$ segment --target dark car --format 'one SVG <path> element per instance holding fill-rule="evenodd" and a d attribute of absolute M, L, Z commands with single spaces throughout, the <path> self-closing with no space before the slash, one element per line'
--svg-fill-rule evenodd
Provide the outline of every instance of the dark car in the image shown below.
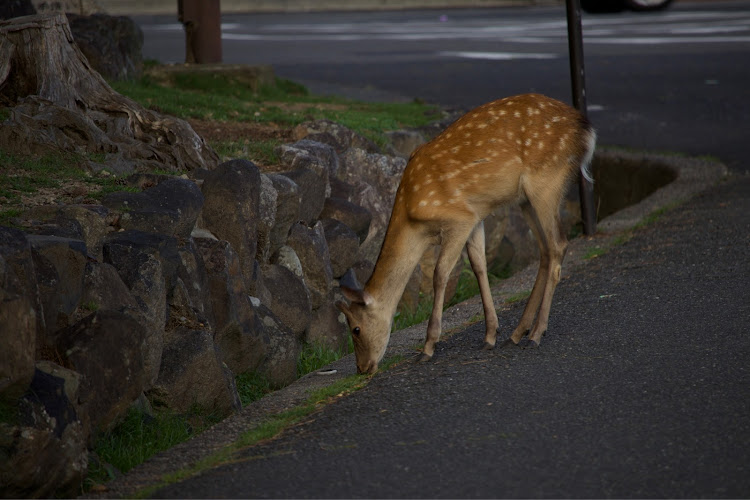
<path fill-rule="evenodd" d="M 665 8 L 674 0 L 581 0 L 581 6 L 584 11 L 592 13 L 617 12 L 627 9 L 637 11 L 651 11 L 660 10 Z"/>

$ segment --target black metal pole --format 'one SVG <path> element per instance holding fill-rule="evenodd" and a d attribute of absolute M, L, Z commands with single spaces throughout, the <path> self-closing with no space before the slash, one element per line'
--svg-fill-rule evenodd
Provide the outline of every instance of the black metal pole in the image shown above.
<path fill-rule="evenodd" d="M 569 54 L 571 80 L 574 106 L 582 113 L 584 117 L 588 118 L 585 86 L 585 78 L 582 35 L 580 0 L 566 0 Z M 596 231 L 596 221 L 593 191 L 593 184 L 580 174 L 579 179 L 579 191 L 584 234 L 593 235 Z"/>

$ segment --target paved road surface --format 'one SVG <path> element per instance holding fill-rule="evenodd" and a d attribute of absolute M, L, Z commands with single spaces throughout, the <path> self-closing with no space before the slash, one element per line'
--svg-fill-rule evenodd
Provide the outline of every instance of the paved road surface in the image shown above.
<path fill-rule="evenodd" d="M 341 498 L 382 497 L 504 497 L 645 497 L 747 497 L 750 493 L 750 300 L 747 281 L 750 274 L 750 177 L 745 176 L 718 186 L 638 233 L 631 240 L 587 265 L 580 273 L 562 281 L 555 298 L 549 331 L 539 351 L 481 351 L 483 325 L 479 324 L 440 343 L 433 363 L 423 364 L 405 363 L 374 378 L 366 388 L 337 402 L 275 441 L 240 452 L 236 462 L 158 491 L 156 497 L 318 497 Z M 501 322 L 508 333 L 521 312 L 521 305 L 500 312 Z"/>
<path fill-rule="evenodd" d="M 717 155 L 730 163 L 735 177 L 672 212 L 559 284 L 548 333 L 539 351 L 481 351 L 482 323 L 439 343 L 433 363 L 405 363 L 374 378 L 366 388 L 331 405 L 274 441 L 242 451 L 235 462 L 155 492 L 157 497 L 741 497 L 750 496 L 750 293 L 750 182 L 747 158 L 750 3 L 718 2 L 702 5 L 677 2 L 675 8 L 662 14 L 606 16 L 586 19 L 586 52 L 592 114 L 605 143 Z M 384 98 L 417 96 L 446 105 L 468 106 L 511 93 L 534 90 L 565 99 L 570 95 L 561 9 L 498 9 L 443 12 L 238 16 L 225 18 L 225 61 L 274 64 L 279 75 L 303 81 L 318 89 Z M 167 61 L 180 61 L 181 35 L 161 19 L 141 19 L 146 33 L 145 55 Z M 508 333 L 521 314 L 522 303 L 500 311 L 501 323 Z"/>
<path fill-rule="evenodd" d="M 278 75 L 303 82 L 315 91 L 386 100 L 420 98 L 443 105 L 467 108 L 507 95 L 535 90 L 567 101 L 571 100 L 564 8 L 560 7 L 433 10 L 363 13 L 359 12 L 229 15 L 223 17 L 224 62 L 273 65 Z M 661 13 L 584 16 L 585 49 L 589 103 L 601 143 L 647 149 L 679 151 L 695 155 L 714 154 L 738 171 L 747 169 L 750 104 L 750 1 L 697 2 L 677 1 L 673 8 Z M 184 61 L 183 33 L 173 17 L 136 17 L 145 33 L 144 55 L 166 62 Z"/>

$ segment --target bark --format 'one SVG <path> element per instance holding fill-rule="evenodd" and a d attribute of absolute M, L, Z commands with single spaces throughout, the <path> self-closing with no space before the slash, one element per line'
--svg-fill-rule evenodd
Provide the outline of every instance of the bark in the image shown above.
<path fill-rule="evenodd" d="M 91 66 L 74 42 L 65 14 L 27 16 L 0 22 L 0 104 L 12 107 L 10 119 L 0 125 L 0 142 L 4 149 L 25 153 L 56 149 L 72 150 L 82 154 L 105 153 L 105 165 L 117 174 L 158 168 L 176 171 L 192 170 L 198 168 L 212 169 L 218 162 L 218 156 L 185 121 L 157 113 L 114 91 Z"/>

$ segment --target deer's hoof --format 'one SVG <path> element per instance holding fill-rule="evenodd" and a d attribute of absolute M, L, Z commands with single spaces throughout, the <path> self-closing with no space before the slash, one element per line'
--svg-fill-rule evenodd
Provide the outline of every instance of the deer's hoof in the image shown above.
<path fill-rule="evenodd" d="M 506 338 L 508 339 L 504 340 L 500 346 L 500 349 L 508 349 L 517 347 L 521 344 L 517 344 L 513 342 L 511 338 Z"/>
<path fill-rule="evenodd" d="M 519 342 L 519 346 L 523 349 L 537 349 L 540 345 L 536 342 L 527 338 L 523 338 L 521 342 Z"/>
<path fill-rule="evenodd" d="M 417 358 L 416 361 L 419 363 L 424 363 L 430 361 L 432 358 L 432 356 L 425 353 L 421 353 Z"/>
<path fill-rule="evenodd" d="M 482 349 L 482 350 L 489 351 L 487 350 L 492 350 L 495 348 L 495 344 L 491 344 L 488 342 L 484 342 Z"/>

